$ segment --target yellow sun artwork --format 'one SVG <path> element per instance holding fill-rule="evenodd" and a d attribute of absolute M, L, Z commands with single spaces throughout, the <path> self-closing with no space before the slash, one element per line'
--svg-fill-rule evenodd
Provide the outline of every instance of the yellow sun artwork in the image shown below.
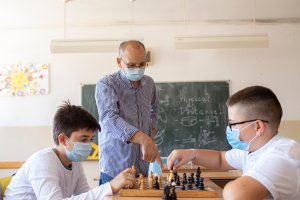
<path fill-rule="evenodd" d="M 39 95 L 43 95 L 48 94 L 49 88 L 49 83 L 48 85 L 49 79 L 48 74 L 49 66 L 46 64 L 35 64 L 25 65 L 17 64 L 15 65 L 0 67 L 0 96 L 18 96 Z"/>

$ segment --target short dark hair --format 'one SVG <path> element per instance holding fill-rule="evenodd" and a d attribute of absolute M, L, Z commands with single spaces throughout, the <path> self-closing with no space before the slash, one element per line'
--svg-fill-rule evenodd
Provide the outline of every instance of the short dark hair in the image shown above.
<path fill-rule="evenodd" d="M 238 104 L 244 108 L 245 114 L 250 119 L 248 120 L 254 119 L 258 119 L 270 121 L 269 122 L 273 131 L 277 131 L 283 114 L 282 108 L 280 103 L 273 91 L 268 88 L 261 86 L 252 86 L 241 90 L 232 95 L 227 101 L 227 106 L 229 107 Z"/>
<path fill-rule="evenodd" d="M 135 48 L 142 48 L 146 51 L 145 47 L 143 43 L 137 40 L 127 40 L 129 41 L 125 41 L 120 44 L 119 49 L 119 56 L 122 57 L 123 55 L 123 53 L 127 46 L 131 45 L 132 46 Z"/>
<path fill-rule="evenodd" d="M 58 145 L 59 144 L 58 139 L 58 135 L 62 133 L 64 133 L 67 137 L 71 137 L 72 132 L 76 131 L 80 129 L 85 129 L 95 131 L 97 128 L 100 132 L 100 126 L 96 119 L 87 111 L 80 106 L 71 105 L 70 101 L 65 101 L 63 105 L 60 106 L 56 113 L 54 117 L 53 126 L 53 138 L 56 145 Z"/>

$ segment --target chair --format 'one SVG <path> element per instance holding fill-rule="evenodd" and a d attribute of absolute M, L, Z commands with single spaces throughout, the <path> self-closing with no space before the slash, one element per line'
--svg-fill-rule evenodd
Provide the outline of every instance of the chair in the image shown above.
<path fill-rule="evenodd" d="M 4 198 L 5 191 L 11 180 L 14 175 L 14 174 L 12 175 L 7 177 L 1 178 L 0 179 L 0 200 L 2 200 L 3 196 Z"/>

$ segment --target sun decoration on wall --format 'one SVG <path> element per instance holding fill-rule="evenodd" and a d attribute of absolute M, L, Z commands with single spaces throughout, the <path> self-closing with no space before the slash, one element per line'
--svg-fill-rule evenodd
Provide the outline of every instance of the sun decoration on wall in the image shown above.
<path fill-rule="evenodd" d="M 0 67 L 0 96 L 18 96 L 39 95 L 43 95 L 48 94 L 49 88 L 49 83 L 48 85 L 49 80 L 48 75 L 49 66 L 45 64 L 38 64 L 22 65 L 19 64 L 15 65 Z"/>

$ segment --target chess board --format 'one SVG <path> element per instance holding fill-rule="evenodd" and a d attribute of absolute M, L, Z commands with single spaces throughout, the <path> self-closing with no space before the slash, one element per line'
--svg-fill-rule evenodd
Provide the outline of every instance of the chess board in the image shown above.
<path fill-rule="evenodd" d="M 177 197 L 182 198 L 213 198 L 220 197 L 220 196 L 219 192 L 215 189 L 216 188 L 210 187 L 213 183 L 208 179 L 204 179 L 205 186 L 204 190 L 195 189 L 187 190 L 182 190 L 181 191 L 180 186 L 176 186 L 176 191 Z M 161 185 L 159 190 L 155 189 L 148 189 L 148 185 L 147 181 L 144 181 L 145 189 L 142 190 L 134 188 L 132 189 L 128 189 L 124 188 L 119 191 L 119 195 L 122 197 L 162 197 L 164 192 L 164 188 Z"/>

